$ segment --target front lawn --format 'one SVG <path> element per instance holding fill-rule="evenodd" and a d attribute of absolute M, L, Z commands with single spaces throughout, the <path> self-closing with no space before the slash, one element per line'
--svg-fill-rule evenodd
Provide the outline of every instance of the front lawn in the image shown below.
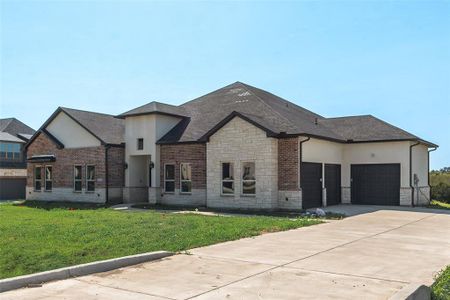
<path fill-rule="evenodd" d="M 41 204 L 37 203 L 13 204 L 0 204 L 0 279 L 27 274 L 73 265 L 117 257 L 159 250 L 180 251 L 230 240 L 257 235 L 264 233 L 291 229 L 321 223 L 318 219 L 295 218 L 296 219 L 264 216 L 241 217 L 207 216 L 188 214 L 163 213 L 154 211 L 138 212 L 123 212 L 101 207 L 87 207 L 79 205 Z"/>
<path fill-rule="evenodd" d="M 450 266 L 447 266 L 446 269 L 442 270 L 431 287 L 431 298 L 434 300 L 449 300 L 450 298 Z"/>

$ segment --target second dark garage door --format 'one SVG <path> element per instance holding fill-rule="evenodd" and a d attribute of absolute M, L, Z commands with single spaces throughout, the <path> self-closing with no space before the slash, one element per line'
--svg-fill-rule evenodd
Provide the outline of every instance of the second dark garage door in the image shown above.
<path fill-rule="evenodd" d="M 390 205 L 399 205 L 400 193 L 400 164 L 355 164 L 351 166 L 351 200 L 352 204 Z"/>

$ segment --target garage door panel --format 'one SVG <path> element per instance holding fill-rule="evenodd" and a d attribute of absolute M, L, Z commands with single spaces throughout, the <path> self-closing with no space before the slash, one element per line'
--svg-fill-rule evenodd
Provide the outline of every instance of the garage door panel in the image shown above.
<path fill-rule="evenodd" d="M 0 181 L 0 200 L 6 200 L 25 199 L 26 178 L 1 178 Z"/>
<path fill-rule="evenodd" d="M 351 176 L 352 180 L 351 185 L 351 198 L 352 203 L 357 204 L 390 205 L 399 205 L 400 191 L 400 164 L 363 164 L 359 165 L 351 165 Z"/>
<path fill-rule="evenodd" d="M 301 165 L 300 174 L 301 174 L 300 179 L 302 191 L 302 207 L 305 209 L 314 207 L 318 207 L 322 206 L 322 164 L 316 163 L 303 162 Z"/>
<path fill-rule="evenodd" d="M 325 177 L 326 199 L 327 205 L 338 205 L 341 201 L 341 166 L 338 164 L 325 164 Z"/>

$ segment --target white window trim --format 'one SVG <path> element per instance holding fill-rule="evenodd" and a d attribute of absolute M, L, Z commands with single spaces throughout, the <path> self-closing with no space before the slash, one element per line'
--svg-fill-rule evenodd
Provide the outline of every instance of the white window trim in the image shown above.
<path fill-rule="evenodd" d="M 42 165 L 36 165 L 34 166 L 33 175 L 33 190 L 36 192 L 41 192 L 42 190 Z M 40 168 L 40 175 L 41 179 L 37 180 L 36 177 L 36 168 Z M 39 181 L 40 181 L 40 187 L 41 187 L 38 191 L 36 188 L 36 182 Z"/>
<path fill-rule="evenodd" d="M 86 175 L 85 180 L 86 181 L 85 186 L 86 186 L 85 191 L 87 193 L 95 193 L 96 189 L 96 176 L 97 178 L 96 169 L 96 165 L 88 164 L 90 165 L 86 165 L 85 170 L 86 173 L 84 174 Z M 89 180 L 88 177 L 88 167 L 92 167 L 90 166 L 94 167 L 94 178 L 93 180 Z M 94 190 L 88 190 L 88 182 L 94 182 Z"/>
<path fill-rule="evenodd" d="M 175 192 L 175 173 L 176 165 L 173 163 L 167 163 L 165 164 L 164 165 L 164 193 L 167 194 L 174 194 Z M 170 165 L 174 167 L 174 179 L 166 179 L 166 166 L 169 165 Z M 173 182 L 174 184 L 174 191 L 166 191 L 166 182 Z"/>
<path fill-rule="evenodd" d="M 234 175 L 235 173 L 235 163 L 230 161 L 224 161 L 220 162 L 220 183 L 221 181 L 220 190 L 220 195 L 226 197 L 234 197 L 236 190 L 236 186 L 235 184 L 236 180 Z M 233 171 L 233 175 L 234 179 L 232 180 L 224 180 L 223 177 L 223 164 L 226 164 L 224 163 L 228 163 L 233 166 L 232 167 Z M 225 182 L 232 182 L 233 184 L 233 193 L 223 193 L 223 183 Z"/>
<path fill-rule="evenodd" d="M 51 165 L 45 165 L 44 170 L 44 191 L 47 192 L 52 192 L 53 188 L 53 166 Z M 52 169 L 51 174 L 51 180 L 47 180 L 47 175 L 46 177 L 47 168 L 50 167 Z M 47 182 L 51 182 L 52 184 L 52 189 L 47 189 Z"/>
<path fill-rule="evenodd" d="M 74 165 L 73 168 L 73 192 L 77 193 L 81 193 L 83 189 L 82 182 L 83 182 L 82 175 L 82 170 L 83 166 L 81 165 Z M 81 167 L 81 172 L 80 170 L 81 177 L 80 179 L 76 179 L 75 175 L 75 171 L 76 167 Z M 81 182 L 81 190 L 76 190 L 76 185 L 74 184 L 78 181 Z"/>
<path fill-rule="evenodd" d="M 254 161 L 241 161 L 240 166 L 240 186 L 241 190 L 240 192 L 242 197 L 252 197 L 256 196 L 256 182 L 257 184 L 256 175 L 256 162 Z M 253 180 L 245 180 L 241 177 L 243 177 L 243 165 L 246 163 L 253 163 L 255 166 L 255 179 Z M 244 182 L 254 182 L 255 184 L 255 193 L 253 194 L 244 193 L 244 187 L 243 189 Z"/>
<path fill-rule="evenodd" d="M 192 164 L 190 163 L 180 163 L 180 167 L 179 169 L 180 175 L 180 194 L 192 194 Z M 189 180 L 184 180 L 183 181 L 181 172 L 182 170 L 182 165 L 189 165 L 191 169 L 191 179 Z M 185 182 L 191 182 L 191 191 L 189 192 L 183 192 L 182 189 L 182 183 Z"/>

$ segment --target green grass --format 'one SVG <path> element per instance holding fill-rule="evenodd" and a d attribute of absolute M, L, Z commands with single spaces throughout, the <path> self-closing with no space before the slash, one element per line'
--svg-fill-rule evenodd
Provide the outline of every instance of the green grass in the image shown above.
<path fill-rule="evenodd" d="M 442 270 L 437 277 L 435 281 L 431 287 L 431 298 L 434 300 L 450 300 L 450 266 L 447 266 L 446 269 Z"/>
<path fill-rule="evenodd" d="M 322 221 L 303 218 L 288 218 L 261 216 L 243 217 L 206 216 L 191 214 L 180 214 L 164 213 L 151 210 L 144 212 L 121 212 L 106 208 L 71 204 L 43 204 L 26 202 L 25 204 L 13 204 L 9 203 L 0 205 L 0 278 L 5 278 L 38 272 L 73 265 L 117 257 L 158 250 L 181 251 L 197 247 L 261 234 L 261 233 L 285 230 L 317 224 Z"/>
<path fill-rule="evenodd" d="M 441 202 L 443 201 L 432 200 L 428 207 L 431 208 L 443 209 L 450 210 L 450 205 L 449 203 Z"/>

